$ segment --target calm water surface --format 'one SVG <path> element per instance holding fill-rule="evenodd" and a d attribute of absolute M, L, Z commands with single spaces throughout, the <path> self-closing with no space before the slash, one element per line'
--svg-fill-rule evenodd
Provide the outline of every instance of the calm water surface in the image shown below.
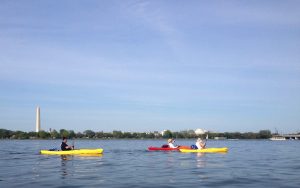
<path fill-rule="evenodd" d="M 40 155 L 38 150 L 56 147 L 60 145 L 60 140 L 0 140 L 0 187 L 15 187 L 19 186 L 26 187 L 99 187 L 193 187 L 272 187 L 300 187 L 300 141 L 208 141 L 208 147 L 229 147 L 229 152 L 225 154 L 206 154 L 171 152 L 150 152 L 146 150 L 148 146 L 161 146 L 166 140 L 87 140 L 75 141 L 75 147 L 82 148 L 105 148 L 102 156 L 87 157 L 81 156 L 66 156 L 68 157 Z M 178 145 L 189 145 L 194 144 L 194 140 L 177 140 Z"/>

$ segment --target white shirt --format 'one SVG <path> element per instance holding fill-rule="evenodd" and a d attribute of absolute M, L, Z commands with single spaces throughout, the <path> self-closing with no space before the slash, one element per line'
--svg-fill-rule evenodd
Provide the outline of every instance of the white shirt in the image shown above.
<path fill-rule="evenodd" d="M 197 142 L 196 141 L 196 145 L 198 149 L 203 149 L 205 148 L 201 147 L 200 143 L 202 144 L 202 142 Z"/>
<path fill-rule="evenodd" d="M 170 143 L 168 144 L 170 148 L 178 148 L 172 143 Z"/>

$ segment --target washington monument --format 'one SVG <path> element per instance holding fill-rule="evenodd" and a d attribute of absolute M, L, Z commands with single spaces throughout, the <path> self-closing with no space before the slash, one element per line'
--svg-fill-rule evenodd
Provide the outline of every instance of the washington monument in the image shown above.
<path fill-rule="evenodd" d="M 36 132 L 39 132 L 41 127 L 40 116 L 40 107 L 38 106 L 36 110 Z"/>

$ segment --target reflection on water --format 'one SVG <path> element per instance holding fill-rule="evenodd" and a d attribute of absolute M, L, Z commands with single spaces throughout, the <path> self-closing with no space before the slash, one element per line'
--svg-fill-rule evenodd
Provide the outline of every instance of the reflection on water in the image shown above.
<path fill-rule="evenodd" d="M 66 176 L 70 175 L 70 172 L 74 172 L 74 161 L 81 160 L 98 159 L 102 157 L 104 155 L 102 154 L 81 154 L 77 155 L 60 155 L 61 161 L 61 178 L 64 179 L 66 178 Z"/>
<path fill-rule="evenodd" d="M 197 155 L 198 157 L 202 157 L 206 154 L 204 153 L 198 152 Z"/>
<path fill-rule="evenodd" d="M 77 154 L 75 155 L 61 155 L 61 159 L 64 160 L 70 160 L 74 158 L 74 157 L 82 159 L 86 159 L 84 158 L 89 159 L 94 158 L 98 158 L 103 156 L 103 154 Z"/>
<path fill-rule="evenodd" d="M 72 162 L 71 165 L 73 166 L 73 156 L 71 155 L 61 155 L 61 176 L 62 174 L 61 178 L 63 179 L 67 178 L 65 177 L 69 174 L 68 172 L 68 168 L 71 168 L 67 166 L 69 161 L 71 161 Z"/>
<path fill-rule="evenodd" d="M 77 157 L 82 159 L 86 158 L 89 159 L 94 158 L 92 157 L 98 158 L 103 156 L 103 154 L 80 154 L 78 155 L 74 155 Z"/>
<path fill-rule="evenodd" d="M 60 155 L 60 156 L 62 160 L 63 163 L 63 161 L 72 160 L 73 156 L 74 155 Z"/>
<path fill-rule="evenodd" d="M 197 167 L 200 168 L 204 168 L 206 164 L 205 163 L 205 158 L 204 160 L 205 153 L 200 153 L 200 152 L 196 154 L 197 156 L 196 160 L 197 164 Z"/>

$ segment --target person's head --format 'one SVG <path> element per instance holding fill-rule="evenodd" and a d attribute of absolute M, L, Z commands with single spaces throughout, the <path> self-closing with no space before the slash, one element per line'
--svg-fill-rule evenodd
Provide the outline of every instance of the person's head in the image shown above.
<path fill-rule="evenodd" d="M 67 142 L 67 138 L 65 137 L 63 137 L 62 140 L 65 144 Z"/>
<path fill-rule="evenodd" d="M 169 140 L 168 138 L 168 143 L 171 143 L 175 141 L 174 139 L 170 138 Z"/>
<path fill-rule="evenodd" d="M 199 138 L 198 137 L 197 142 L 202 142 L 202 140 L 203 139 Z"/>

